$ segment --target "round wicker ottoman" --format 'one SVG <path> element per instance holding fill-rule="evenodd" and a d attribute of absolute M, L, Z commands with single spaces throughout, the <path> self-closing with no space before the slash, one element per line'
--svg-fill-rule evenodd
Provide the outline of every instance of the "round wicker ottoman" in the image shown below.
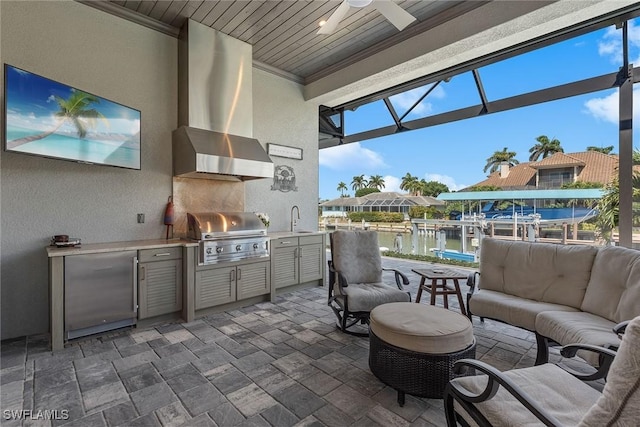
<path fill-rule="evenodd" d="M 468 318 L 458 313 L 434 306 L 405 302 L 381 304 L 370 312 L 370 341 L 369 364 L 372 373 L 386 384 L 398 391 L 398 405 L 404 406 L 405 393 L 421 397 L 442 398 L 445 385 L 456 376 L 451 372 L 455 361 L 465 358 L 475 358 L 476 345 L 471 323 Z"/>

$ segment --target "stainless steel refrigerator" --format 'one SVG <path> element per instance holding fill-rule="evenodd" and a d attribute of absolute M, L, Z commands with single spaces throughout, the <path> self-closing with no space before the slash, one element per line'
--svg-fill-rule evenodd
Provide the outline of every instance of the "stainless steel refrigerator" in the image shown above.
<path fill-rule="evenodd" d="M 65 338 L 70 339 L 90 335 L 135 324 L 137 316 L 137 251 L 122 251 L 103 253 L 65 256 Z"/>

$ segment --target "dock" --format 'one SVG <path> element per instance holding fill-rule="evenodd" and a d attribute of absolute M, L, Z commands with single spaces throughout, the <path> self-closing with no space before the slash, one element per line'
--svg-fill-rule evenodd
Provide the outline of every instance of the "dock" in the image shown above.
<path fill-rule="evenodd" d="M 602 245 L 606 243 L 597 238 L 595 232 L 591 230 L 580 230 L 578 226 L 579 221 L 561 220 L 538 220 L 518 217 L 515 221 L 511 219 L 488 219 L 474 218 L 459 220 L 431 219 L 414 219 L 400 223 L 355 222 L 323 219 L 319 220 L 319 229 L 328 231 L 339 230 L 372 230 L 384 232 L 425 235 L 437 237 L 442 233 L 448 238 L 465 236 L 464 242 L 467 238 L 477 238 L 490 237 L 503 240 L 518 240 L 573 245 Z M 633 247 L 640 247 L 640 233 L 633 233 Z M 618 233 L 613 233 L 613 240 L 614 244 L 619 241 Z"/>

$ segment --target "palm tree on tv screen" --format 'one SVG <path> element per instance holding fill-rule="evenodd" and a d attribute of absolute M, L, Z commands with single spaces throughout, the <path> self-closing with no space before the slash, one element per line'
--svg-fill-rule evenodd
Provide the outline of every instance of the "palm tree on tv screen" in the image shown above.
<path fill-rule="evenodd" d="M 97 104 L 101 101 L 95 96 L 75 89 L 66 100 L 56 95 L 54 97 L 55 101 L 58 105 L 59 109 L 55 114 L 58 119 L 58 123 L 52 130 L 36 135 L 21 138 L 7 142 L 7 148 L 14 148 L 26 143 L 42 139 L 56 132 L 67 122 L 71 122 L 75 128 L 79 138 L 84 139 L 87 133 L 88 129 L 95 128 L 97 119 L 102 119 L 108 122 L 105 116 L 94 108 L 90 108 L 93 104 Z"/>

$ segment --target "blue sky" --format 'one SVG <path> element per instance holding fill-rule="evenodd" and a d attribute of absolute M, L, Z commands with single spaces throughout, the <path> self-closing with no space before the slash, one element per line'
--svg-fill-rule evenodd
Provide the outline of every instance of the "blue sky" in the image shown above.
<path fill-rule="evenodd" d="M 516 152 L 520 163 L 528 161 L 530 148 L 536 143 L 536 137 L 543 135 L 560 140 L 565 153 L 585 151 L 587 146 L 614 146 L 616 154 L 618 144 L 617 91 L 613 89 L 601 92 L 446 124 L 326 149 L 320 151 L 319 195 L 322 200 L 341 196 L 336 186 L 342 181 L 348 186 L 350 195 L 355 194 L 350 185 L 355 175 L 382 175 L 386 185 L 383 191 L 398 191 L 402 176 L 409 173 L 421 179 L 443 182 L 453 191 L 485 180 L 484 167 L 489 156 L 505 147 Z M 487 66 L 479 70 L 488 100 L 494 100 L 617 71 L 622 63 L 621 31 L 611 27 Z M 450 82 L 441 84 L 419 106 L 418 114 L 409 114 L 408 120 L 479 104 L 479 98 L 470 72 L 454 77 Z M 393 123 L 383 103 L 379 101 L 345 113 L 346 135 L 388 125 Z M 629 25 L 630 62 L 640 65 L 640 27 Z M 425 92 L 423 88 L 391 98 L 400 115 Z M 634 120 L 640 118 L 640 91 L 634 90 Z M 639 131 L 634 131 L 635 142 Z"/>

